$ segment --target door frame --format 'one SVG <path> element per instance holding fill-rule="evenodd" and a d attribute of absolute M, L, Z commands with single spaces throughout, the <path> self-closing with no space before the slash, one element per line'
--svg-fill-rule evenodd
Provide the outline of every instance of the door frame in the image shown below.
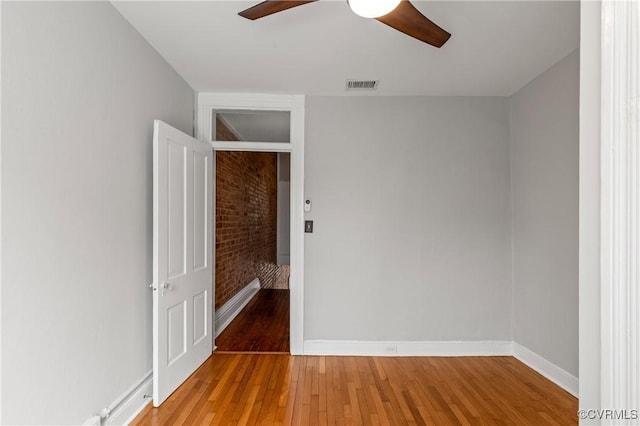
<path fill-rule="evenodd" d="M 604 0 L 601 7 L 601 97 L 600 206 L 601 242 L 600 253 L 601 353 L 601 390 L 600 399 L 603 408 L 618 410 L 637 410 L 640 402 L 640 384 L 638 379 L 640 348 L 640 327 L 638 323 L 640 316 L 640 265 L 638 258 L 640 247 L 640 152 L 638 145 L 640 138 L 640 87 L 637 82 L 640 75 L 640 30 L 637 25 L 640 14 L 640 5 L 636 2 L 621 2 L 613 0 Z"/>
<path fill-rule="evenodd" d="M 286 152 L 291 154 L 290 229 L 290 245 L 291 273 L 289 282 L 290 298 L 290 351 L 292 355 L 303 355 L 304 329 L 304 165 L 304 127 L 305 97 L 301 95 L 286 95 L 231 93 L 198 93 L 197 108 L 196 133 L 198 139 L 210 144 L 214 151 Z M 290 111 L 290 142 L 286 143 L 260 142 L 214 141 L 212 137 L 213 131 L 212 110 L 241 110 Z M 214 214 L 213 238 L 215 242 L 215 212 Z M 215 272 L 215 243 L 214 246 L 214 262 L 213 267 Z M 215 320 L 215 305 L 211 310 Z M 213 285 L 215 301 L 215 276 Z M 213 186 L 215 200 L 215 176 Z"/>

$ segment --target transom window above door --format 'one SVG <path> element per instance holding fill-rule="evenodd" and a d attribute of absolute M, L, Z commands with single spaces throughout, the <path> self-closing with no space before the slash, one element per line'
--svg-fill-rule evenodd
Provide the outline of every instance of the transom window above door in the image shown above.
<path fill-rule="evenodd" d="M 251 142 L 274 143 L 290 143 L 290 127 L 291 115 L 290 111 L 263 110 L 211 109 L 211 141 L 232 141 Z"/>

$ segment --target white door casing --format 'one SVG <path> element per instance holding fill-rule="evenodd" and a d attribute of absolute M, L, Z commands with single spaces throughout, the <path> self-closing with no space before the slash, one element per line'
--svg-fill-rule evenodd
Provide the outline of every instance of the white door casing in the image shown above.
<path fill-rule="evenodd" d="M 208 144 L 216 151 L 286 152 L 291 153 L 290 162 L 290 276 L 289 284 L 290 296 L 290 350 L 292 355 L 300 355 L 304 353 L 304 221 L 305 217 L 304 212 L 304 133 L 305 97 L 300 95 L 250 94 L 246 93 L 198 93 L 198 110 L 197 133 L 199 139 Z M 213 115 L 214 110 L 290 111 L 290 142 L 259 142 L 213 141 L 211 135 L 215 133 Z"/>
<path fill-rule="evenodd" d="M 640 409 L 640 295 L 640 232 L 640 6 L 639 2 L 606 0 L 602 2 L 601 17 L 601 59 L 601 264 L 601 341 L 601 384 L 600 395 L 602 408 L 617 410 L 624 418 L 601 418 L 605 424 L 637 424 L 637 418 L 628 416 Z"/>
<path fill-rule="evenodd" d="M 194 371 L 210 356 L 212 351 L 213 309 L 213 225 L 212 206 L 213 152 L 211 146 L 197 140 L 158 120 L 154 120 L 153 148 L 154 218 L 153 232 L 153 404 L 157 407 Z"/>

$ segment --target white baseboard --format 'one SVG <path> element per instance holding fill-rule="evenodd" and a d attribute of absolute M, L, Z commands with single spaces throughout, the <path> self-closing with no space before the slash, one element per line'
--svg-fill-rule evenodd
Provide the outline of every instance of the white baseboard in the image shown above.
<path fill-rule="evenodd" d="M 102 420 L 100 416 L 96 415 L 95 415 L 86 420 L 82 423 L 82 426 L 101 426 L 101 424 Z"/>
<path fill-rule="evenodd" d="M 512 343 L 507 341 L 430 341 L 412 342 L 390 341 L 340 341 L 318 340 L 306 340 L 304 344 L 304 355 L 313 355 L 378 356 L 508 356 L 512 355 Z"/>
<path fill-rule="evenodd" d="M 108 426 L 127 425 L 134 420 L 137 415 L 152 401 L 151 398 L 145 398 L 144 395 L 152 395 L 153 390 L 152 386 L 153 380 L 153 375 L 150 371 L 140 382 L 122 395 L 112 406 L 114 407 L 105 420 L 103 424 Z"/>
<path fill-rule="evenodd" d="M 232 321 L 249 302 L 257 293 L 260 288 L 260 283 L 257 277 L 242 289 L 215 312 L 215 336 L 217 337 Z"/>
<path fill-rule="evenodd" d="M 84 422 L 82 426 L 116 426 L 127 425 L 134 420 L 137 415 L 152 401 L 150 397 L 145 398 L 145 395 L 152 396 L 152 384 L 153 376 L 152 372 L 148 372 L 140 381 L 125 392 L 110 405 L 102 409 L 101 413 L 91 417 Z"/>
<path fill-rule="evenodd" d="M 579 379 L 561 368 L 557 366 L 531 350 L 513 341 L 513 356 L 531 368 L 556 384 L 574 396 L 578 398 Z"/>

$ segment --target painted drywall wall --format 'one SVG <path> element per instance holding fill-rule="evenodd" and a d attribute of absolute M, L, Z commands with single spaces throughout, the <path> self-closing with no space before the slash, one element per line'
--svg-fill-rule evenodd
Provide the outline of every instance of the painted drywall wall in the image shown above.
<path fill-rule="evenodd" d="M 278 180 L 277 203 L 277 263 L 280 265 L 290 265 L 290 198 L 291 194 L 290 173 L 290 153 L 278 153 Z"/>
<path fill-rule="evenodd" d="M 589 409 L 612 408 L 601 406 L 601 368 L 600 353 L 601 349 L 600 286 L 600 164 L 601 80 L 601 1 L 581 1 L 580 89 L 579 198 L 579 376 L 579 404 L 581 409 Z M 594 419 L 581 424 L 600 424 L 600 419 Z"/>
<path fill-rule="evenodd" d="M 579 55 L 577 50 L 516 92 L 509 100 L 511 136 L 512 224 L 513 246 L 513 332 L 514 341 L 526 347 L 574 376 L 578 376 L 578 227 Z"/>
<path fill-rule="evenodd" d="M 314 221 L 314 233 L 305 235 L 305 340 L 432 341 L 469 340 L 511 340 L 510 310 L 511 298 L 510 267 L 509 130 L 506 98 L 370 97 L 309 97 L 306 104 L 305 195 L 313 201 L 313 210 L 304 217 Z"/>
<path fill-rule="evenodd" d="M 157 118 L 191 134 L 194 92 L 108 2 L 13 3 L 2 4 L 2 200 L 3 274 L 2 324 L 3 424 L 79 424 L 114 401 L 152 370 L 151 292 L 148 286 L 152 279 L 152 120 Z"/>

